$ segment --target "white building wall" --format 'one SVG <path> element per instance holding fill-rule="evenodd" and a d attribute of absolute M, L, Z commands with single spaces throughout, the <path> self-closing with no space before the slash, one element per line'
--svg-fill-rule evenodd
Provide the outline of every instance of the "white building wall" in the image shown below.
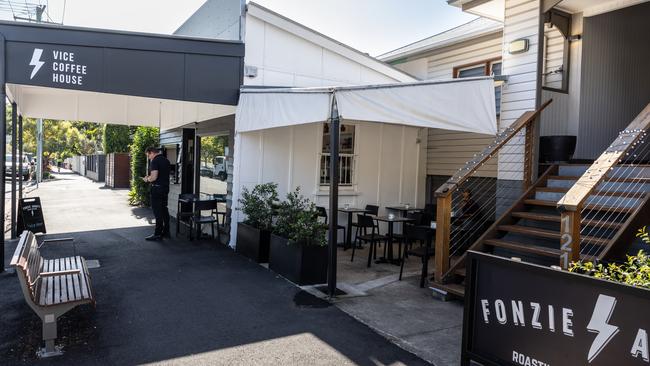
<path fill-rule="evenodd" d="M 244 10 L 245 0 L 208 0 L 174 32 L 174 34 L 187 36 L 228 40 L 240 40 L 241 18 Z"/>
<path fill-rule="evenodd" d="M 509 126 L 527 110 L 534 110 L 536 105 L 538 46 L 540 0 L 505 0 L 505 12 L 502 61 L 503 65 L 503 74 L 508 75 L 508 80 L 502 88 L 502 94 L 500 128 L 502 130 Z M 523 181 L 524 143 L 523 135 L 515 138 L 501 151 L 499 158 L 499 179 L 519 181 Z M 507 45 L 512 41 L 521 38 L 528 39 L 530 47 L 527 52 L 513 55 L 509 54 Z"/>
<path fill-rule="evenodd" d="M 321 36 L 310 32 L 286 19 L 278 19 L 249 5 L 245 30 L 245 64 L 247 68 L 256 70 L 256 77 L 244 77 L 244 85 L 308 87 L 391 83 L 416 80 L 404 74 L 354 51 L 331 40 L 322 40 L 332 47 L 326 47 L 316 41 Z M 378 204 L 383 207 L 402 202 L 423 206 L 426 175 L 426 145 L 427 141 L 425 129 L 375 123 L 341 121 L 345 124 L 354 123 L 356 127 L 355 164 L 355 187 L 350 189 L 341 188 L 340 205 L 347 203 L 356 206 Z M 320 154 L 322 147 L 322 123 L 273 129 L 239 134 L 234 145 L 239 157 L 235 169 L 235 197 L 243 186 L 250 188 L 259 183 L 276 182 L 282 199 L 296 187 L 300 186 L 304 195 L 319 205 L 329 207 L 329 192 L 327 187 L 319 187 Z M 243 217 L 240 211 L 234 210 L 233 222 L 242 221 Z M 231 235 L 231 245 L 235 244 L 235 235 Z M 340 221 L 343 225 L 346 219 L 341 215 Z M 270 22 L 292 30 L 291 32 Z"/>
<path fill-rule="evenodd" d="M 426 129 L 387 124 L 362 122 L 343 121 L 342 124 L 355 124 L 355 185 L 351 187 L 340 187 L 340 205 L 347 203 L 354 207 L 362 207 L 368 204 L 376 204 L 383 208 L 387 206 L 402 203 L 408 203 L 419 207 L 424 205 L 425 175 L 424 165 L 426 154 Z M 239 186 L 251 188 L 257 184 L 276 181 L 281 199 L 296 187 L 301 187 L 303 195 L 311 199 L 317 204 L 327 208 L 329 203 L 329 187 L 319 185 L 319 175 L 320 153 L 322 149 L 322 122 L 306 125 L 278 128 L 240 134 L 240 147 Z M 345 217 L 341 216 L 340 223 L 345 225 Z M 243 218 L 239 212 L 239 219 Z"/>
<path fill-rule="evenodd" d="M 244 85 L 287 86 L 298 86 L 302 87 L 323 86 L 357 85 L 362 84 L 388 83 L 400 81 L 356 62 L 303 38 L 279 28 L 248 13 L 246 20 L 245 51 L 245 66 L 256 68 L 258 76 L 252 77 L 244 76 Z"/>

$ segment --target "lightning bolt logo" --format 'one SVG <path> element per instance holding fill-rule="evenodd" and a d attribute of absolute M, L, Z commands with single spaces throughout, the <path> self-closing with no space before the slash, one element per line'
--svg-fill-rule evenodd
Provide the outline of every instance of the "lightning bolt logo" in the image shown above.
<path fill-rule="evenodd" d="M 34 66 L 30 76 L 30 80 L 33 79 L 33 78 L 40 69 L 43 66 L 44 62 L 40 60 L 43 52 L 43 49 L 37 48 L 35 48 L 30 62 L 29 65 Z"/>
<path fill-rule="evenodd" d="M 588 362 L 591 363 L 611 340 L 619 331 L 619 327 L 612 325 L 608 323 L 616 305 L 617 300 L 613 297 L 601 294 L 600 294 L 598 298 L 591 318 L 587 326 L 588 331 L 597 334 L 588 352 Z"/>

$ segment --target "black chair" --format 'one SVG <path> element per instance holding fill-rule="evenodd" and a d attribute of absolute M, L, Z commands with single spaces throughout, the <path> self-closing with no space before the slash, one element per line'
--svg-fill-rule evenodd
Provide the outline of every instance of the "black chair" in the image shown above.
<path fill-rule="evenodd" d="M 376 258 L 376 245 L 381 241 L 387 241 L 388 237 L 384 235 L 380 235 L 376 225 L 372 217 L 367 215 L 359 214 L 357 216 L 357 231 L 355 241 L 353 244 L 352 251 L 351 261 L 353 261 L 358 243 L 363 242 L 369 242 L 369 249 L 367 267 L 370 267 L 373 256 Z M 368 235 L 368 229 L 372 232 Z"/>
<path fill-rule="evenodd" d="M 193 213 L 191 200 L 193 199 L 194 195 L 190 193 L 186 193 L 182 194 L 179 194 L 177 206 L 176 221 L 176 236 L 178 236 L 182 224 L 190 225 L 190 220 Z M 182 202 L 183 199 L 187 202 Z"/>
<path fill-rule="evenodd" d="M 226 225 L 227 212 L 225 211 L 219 211 L 219 205 L 217 205 L 217 210 L 216 208 L 215 214 L 217 218 L 221 217 L 221 223 L 218 222 L 218 225 L 222 225 L 222 226 Z M 213 196 L 217 201 L 217 203 L 227 203 L 227 195 L 225 194 L 214 194 Z"/>
<path fill-rule="evenodd" d="M 371 215 L 378 216 L 379 206 L 375 205 L 366 205 L 364 209 L 368 211 L 362 215 Z M 355 232 L 358 232 L 358 222 L 352 222 L 352 227 L 356 228 Z M 379 228 L 378 223 L 375 223 L 376 229 L 377 227 L 377 232 L 379 232 Z M 357 214 L 357 218 L 361 215 Z"/>
<path fill-rule="evenodd" d="M 317 217 L 321 217 L 324 218 L 324 224 L 328 225 L 328 216 L 327 212 L 325 208 L 321 206 L 316 206 L 317 213 Z M 346 227 L 342 225 L 337 225 L 337 231 L 339 230 L 343 230 L 343 236 L 345 239 L 346 235 Z"/>
<path fill-rule="evenodd" d="M 197 227 L 200 236 L 202 225 L 207 224 L 211 225 L 212 240 L 215 236 L 214 224 L 217 223 L 217 233 L 219 235 L 218 220 L 215 214 L 217 207 L 217 200 L 210 199 L 212 200 L 200 200 L 195 203 L 194 212 L 190 219 L 191 224 L 192 224 L 191 228 Z M 208 211 L 211 213 L 206 216 L 201 213 L 204 211 Z M 190 230 L 190 240 L 194 239 L 192 235 L 193 230 Z"/>
<path fill-rule="evenodd" d="M 407 212 L 406 217 L 407 218 L 414 220 L 403 225 L 403 233 L 394 233 L 393 235 L 394 241 L 399 244 L 398 250 L 398 254 L 401 252 L 402 244 L 406 246 L 411 245 L 412 241 L 410 242 L 406 240 L 405 231 L 405 227 L 408 225 L 422 226 L 426 224 L 424 224 L 424 219 L 425 214 L 417 211 Z M 430 222 L 429 224 L 426 226 L 430 226 Z"/>
<path fill-rule="evenodd" d="M 435 250 L 432 246 L 432 242 L 435 235 L 435 230 L 426 227 L 407 224 L 404 227 L 404 234 L 407 242 L 411 242 L 418 241 L 425 244 L 413 249 L 407 249 L 408 245 L 404 245 L 404 253 L 401 265 L 399 279 L 401 282 L 405 259 L 408 256 L 418 257 L 422 259 L 422 269 L 420 281 L 420 287 L 423 288 L 424 286 L 428 271 L 428 264 L 429 258 L 434 256 Z"/>

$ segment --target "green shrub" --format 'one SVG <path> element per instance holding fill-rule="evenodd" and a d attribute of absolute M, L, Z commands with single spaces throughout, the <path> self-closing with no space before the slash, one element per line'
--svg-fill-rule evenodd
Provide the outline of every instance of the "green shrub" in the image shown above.
<path fill-rule="evenodd" d="M 129 194 L 129 204 L 134 205 L 149 206 L 150 202 L 149 192 L 150 188 L 149 183 L 144 182 L 141 178 L 147 174 L 147 159 L 145 153 L 146 148 L 150 146 L 157 146 L 159 142 L 159 132 L 158 128 L 150 127 L 138 127 L 135 132 L 133 138 L 130 148 L 131 180 L 131 188 Z"/>
<path fill-rule="evenodd" d="M 644 250 L 640 250 L 635 256 L 627 256 L 627 260 L 622 263 L 596 264 L 589 261 L 584 262 L 582 261 L 571 263 L 568 271 L 588 275 L 598 278 L 626 284 L 639 287 L 650 288 L 650 257 Z M 636 234 L 645 244 L 650 244 L 650 235 L 647 231 L 647 227 L 643 226 Z"/>
<path fill-rule="evenodd" d="M 281 202 L 278 208 L 277 214 L 277 218 L 274 231 L 277 235 L 287 238 L 290 244 L 303 243 L 310 245 L 325 246 L 327 242 L 325 235 L 326 229 L 326 225 L 318 221 L 318 216 L 315 204 L 300 194 L 300 187 L 297 187 L 295 191 L 288 193 L 286 201 Z"/>
<path fill-rule="evenodd" d="M 103 130 L 103 149 L 105 154 L 116 153 L 124 153 L 129 151 L 130 137 L 130 127 L 125 125 L 117 125 L 105 124 Z"/>
<path fill-rule="evenodd" d="M 241 198 L 238 200 L 241 205 L 241 210 L 247 217 L 244 223 L 262 230 L 271 230 L 272 226 L 273 210 L 274 203 L 278 200 L 277 183 L 266 183 L 256 185 L 251 192 L 246 187 L 242 189 Z"/>

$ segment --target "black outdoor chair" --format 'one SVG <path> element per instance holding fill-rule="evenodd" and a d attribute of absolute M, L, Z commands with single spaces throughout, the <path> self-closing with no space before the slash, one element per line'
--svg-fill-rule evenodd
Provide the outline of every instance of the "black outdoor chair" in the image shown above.
<path fill-rule="evenodd" d="M 179 194 L 177 206 L 176 221 L 176 235 L 177 237 L 180 231 L 180 226 L 184 224 L 186 225 L 190 225 L 190 219 L 193 214 L 191 202 L 182 202 L 182 200 L 190 201 L 194 195 L 190 193 L 185 193 L 183 194 Z M 191 231 L 191 225 L 190 227 L 190 233 Z"/>
<path fill-rule="evenodd" d="M 408 224 L 404 226 L 404 234 L 407 242 L 414 243 L 412 242 L 419 241 L 422 245 L 416 248 L 408 249 L 408 244 L 404 246 L 404 253 L 401 265 L 399 279 L 401 281 L 403 272 L 404 264 L 406 257 L 411 256 L 422 258 L 422 269 L 420 281 L 420 288 L 424 287 L 425 281 L 428 271 L 428 259 L 434 256 L 435 251 L 432 245 L 433 238 L 435 237 L 435 230 L 427 227 Z"/>
<path fill-rule="evenodd" d="M 227 212 L 225 211 L 219 211 L 219 205 L 217 205 L 217 209 L 215 210 L 215 214 L 217 218 L 221 217 L 221 223 L 218 222 L 218 225 L 220 225 L 224 226 L 226 223 Z M 215 194 L 213 195 L 217 202 L 218 203 L 226 203 L 227 201 L 227 195 L 225 194 Z"/>
<path fill-rule="evenodd" d="M 324 224 L 328 225 L 328 216 L 327 212 L 325 208 L 321 206 L 316 206 L 317 212 L 317 216 L 320 217 L 324 218 Z M 343 230 L 343 236 L 345 239 L 346 235 L 346 227 L 342 225 L 337 225 L 337 231 L 339 230 Z"/>
<path fill-rule="evenodd" d="M 370 267 L 373 256 L 376 258 L 376 247 L 378 243 L 382 241 L 386 242 L 389 238 L 387 236 L 379 234 L 377 227 L 372 217 L 367 215 L 359 214 L 357 216 L 357 231 L 355 241 L 353 244 L 352 251 L 351 261 L 353 261 L 358 242 L 369 242 L 369 247 L 367 267 Z M 368 229 L 372 232 L 368 235 Z"/>
<path fill-rule="evenodd" d="M 366 205 L 364 209 L 368 211 L 362 215 L 369 215 L 378 216 L 379 206 L 375 205 Z M 355 233 L 358 233 L 358 221 L 356 222 L 352 222 L 352 227 L 355 228 Z M 379 227 L 377 222 L 375 222 L 375 225 L 377 229 L 377 232 L 379 232 Z M 361 215 L 357 214 L 357 218 Z"/>
<path fill-rule="evenodd" d="M 215 236 L 214 224 L 217 223 L 217 234 L 219 234 L 218 220 L 215 213 L 217 210 L 217 200 L 210 199 L 212 200 L 200 200 L 195 203 L 195 208 L 194 214 L 190 217 L 191 227 L 193 228 L 197 227 L 200 236 L 202 225 L 207 224 L 211 224 L 211 228 L 212 240 Z M 203 211 L 208 211 L 211 213 L 208 215 L 203 215 Z M 194 239 L 192 238 L 193 230 L 190 230 L 190 240 Z"/>

